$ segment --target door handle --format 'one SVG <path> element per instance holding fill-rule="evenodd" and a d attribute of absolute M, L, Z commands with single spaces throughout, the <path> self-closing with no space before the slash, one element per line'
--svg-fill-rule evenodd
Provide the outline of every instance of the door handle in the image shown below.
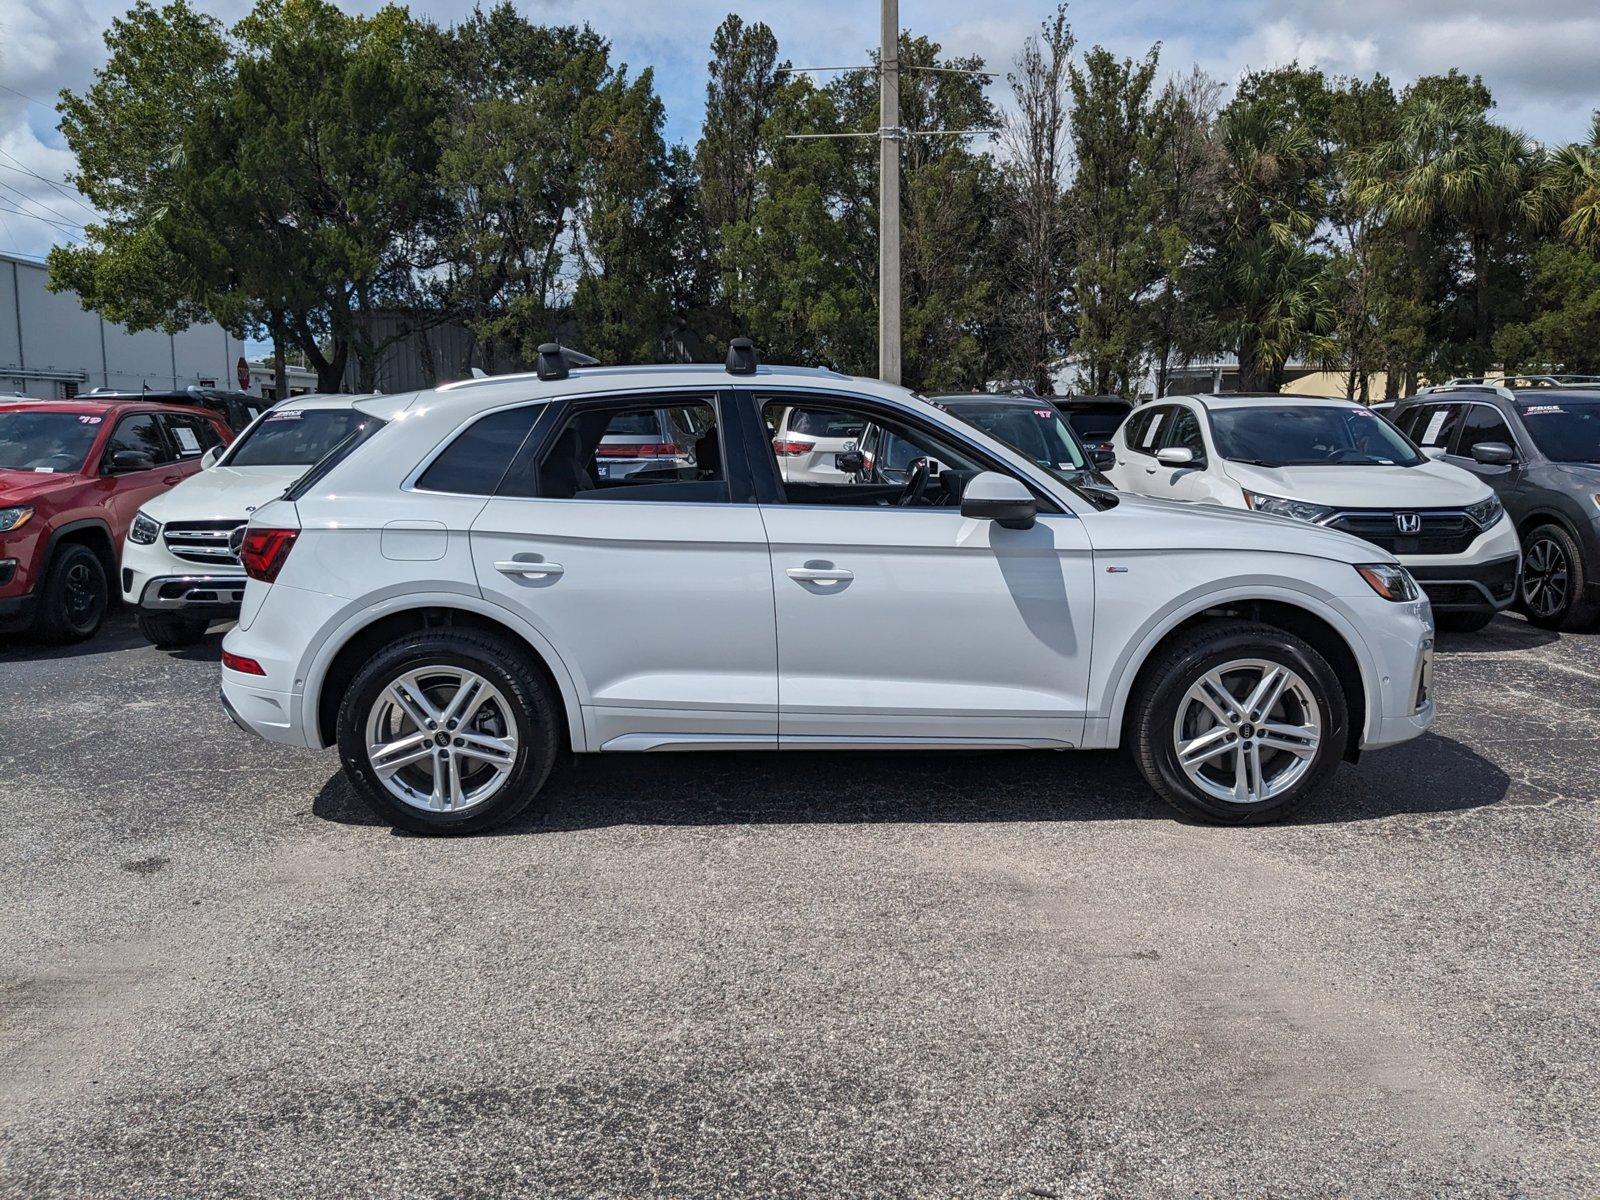
<path fill-rule="evenodd" d="M 799 582 L 847 582 L 854 578 L 852 571 L 844 569 L 828 569 L 804 567 L 791 567 L 786 570 L 787 576 Z"/>
<path fill-rule="evenodd" d="M 564 566 L 551 562 L 524 560 L 512 560 L 510 561 L 498 561 L 493 564 L 496 570 L 506 575 L 533 578 L 560 576 L 564 574 Z"/>
<path fill-rule="evenodd" d="M 172 475 L 168 476 L 164 476 L 162 482 L 167 485 L 175 485 L 180 482 L 184 477 L 180 475 Z"/>

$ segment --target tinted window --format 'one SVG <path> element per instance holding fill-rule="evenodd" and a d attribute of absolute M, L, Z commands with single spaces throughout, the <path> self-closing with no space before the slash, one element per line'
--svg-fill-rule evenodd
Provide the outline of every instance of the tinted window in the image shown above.
<path fill-rule="evenodd" d="M 837 438 L 859 438 L 865 422 L 861 418 L 838 410 L 796 408 L 789 413 L 788 432 L 816 437 Z"/>
<path fill-rule="evenodd" d="M 1173 410 L 1170 406 L 1160 406 L 1141 413 L 1130 420 L 1127 441 L 1129 449 L 1139 453 L 1153 455 L 1160 444 L 1160 439 Z"/>
<path fill-rule="evenodd" d="M 1521 409 L 1524 425 L 1544 456 L 1559 462 L 1600 463 L 1600 403 L 1563 401 L 1559 403 L 1533 404 Z"/>
<path fill-rule="evenodd" d="M 335 468 L 375 435 L 386 423 L 370 416 L 365 418 L 285 491 L 284 498 L 291 501 L 300 499 Z"/>
<path fill-rule="evenodd" d="M 466 429 L 435 459 L 419 478 L 416 487 L 425 490 L 473 495 L 493 495 L 510 462 L 528 434 L 540 410 L 539 406 L 525 406 L 513 410 L 489 414 Z"/>
<path fill-rule="evenodd" d="M 1413 465 L 1422 461 L 1400 433 L 1385 419 L 1365 408 L 1334 405 L 1259 406 L 1251 405 L 1215 409 L 1211 414 L 1212 430 L 1219 455 L 1231 460 L 1273 467 L 1300 465 Z"/>
<path fill-rule="evenodd" d="M 293 465 L 308 466 L 319 461 L 368 418 L 353 409 L 296 409 L 270 411 L 236 446 L 228 458 L 228 465 L 237 467 Z"/>
<path fill-rule="evenodd" d="M 213 447 L 221 444 L 222 440 L 214 425 L 203 417 L 191 416 L 163 415 L 162 420 L 181 460 L 198 457 Z"/>
<path fill-rule="evenodd" d="M 1023 454 L 1037 464 L 1055 471 L 1075 471 L 1084 469 L 1088 464 L 1083 453 L 1061 414 L 1047 404 L 1032 405 L 959 401 L 947 403 L 946 408 L 956 416 Z"/>
<path fill-rule="evenodd" d="M 88 451 L 99 432 L 104 418 L 98 415 L 64 412 L 0 411 L 0 468 L 49 472 L 72 472 L 80 469 Z"/>
<path fill-rule="evenodd" d="M 134 451 L 149 456 L 156 466 L 173 461 L 173 455 L 162 435 L 154 414 L 137 414 L 120 419 L 106 448 L 106 462 L 114 454 L 120 451 Z"/>
<path fill-rule="evenodd" d="M 1185 408 L 1180 408 L 1175 411 L 1166 440 L 1161 444 L 1166 447 L 1189 449 L 1193 454 L 1195 464 L 1203 463 L 1206 459 L 1205 445 L 1197 416 L 1191 411 Z"/>
<path fill-rule="evenodd" d="M 1105 441 L 1110 439 L 1121 425 L 1128 414 L 1126 409 L 1109 409 L 1105 410 L 1068 410 L 1067 420 L 1075 431 L 1086 441 Z"/>
<path fill-rule="evenodd" d="M 607 436 L 645 436 L 654 437 L 660 434 L 660 418 L 654 409 L 642 409 L 617 415 L 612 421 L 607 431 Z"/>
<path fill-rule="evenodd" d="M 1441 449 L 1447 447 L 1462 418 L 1464 406 L 1460 404 L 1427 405 L 1415 420 L 1408 434 L 1413 442 L 1425 449 Z"/>
<path fill-rule="evenodd" d="M 622 407 L 611 405 L 579 407 L 569 413 L 541 456 L 537 474 L 537 496 L 558 499 L 690 502 L 728 502 L 729 494 L 714 407 L 706 400 Z M 617 457 L 615 443 L 602 447 L 602 439 L 639 424 L 642 414 L 648 414 L 653 437 L 663 421 L 674 442 L 651 446 L 650 456 Z M 521 494 L 521 487 L 513 487 L 504 494 Z"/>
<path fill-rule="evenodd" d="M 1460 426 L 1461 433 L 1453 453 L 1470 457 L 1473 446 L 1486 443 L 1501 443 L 1515 449 L 1516 444 L 1505 419 L 1495 407 L 1483 404 L 1467 405 Z"/>

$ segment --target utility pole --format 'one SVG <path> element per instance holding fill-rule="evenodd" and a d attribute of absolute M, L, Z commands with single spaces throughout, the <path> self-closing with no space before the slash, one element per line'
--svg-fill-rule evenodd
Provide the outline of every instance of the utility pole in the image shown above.
<path fill-rule="evenodd" d="M 879 379 L 895 385 L 901 382 L 900 153 L 901 136 L 899 113 L 898 0 L 881 0 L 880 101 L 880 225 L 879 270 Z"/>

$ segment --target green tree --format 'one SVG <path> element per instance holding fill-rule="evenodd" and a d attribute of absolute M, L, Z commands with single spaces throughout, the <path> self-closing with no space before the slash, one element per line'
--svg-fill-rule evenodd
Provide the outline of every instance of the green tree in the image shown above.
<path fill-rule="evenodd" d="M 1600 373 L 1600 258 L 1560 242 L 1547 242 L 1534 249 L 1527 291 L 1530 314 L 1526 320 L 1507 323 L 1496 334 L 1494 349 L 1499 362 L 1508 370 L 1520 369 L 1533 372 Z"/>
<path fill-rule="evenodd" d="M 1077 331 L 1072 346 L 1084 386 L 1091 394 L 1133 393 L 1142 374 L 1148 342 L 1149 296 L 1163 274 L 1159 222 L 1161 200 L 1157 170 L 1160 148 L 1153 89 L 1158 62 L 1155 48 L 1141 61 L 1121 59 L 1098 45 L 1087 54 L 1082 65 L 1068 66 L 1073 108 L 1072 133 L 1076 172 L 1066 199 L 1072 233 L 1072 292 Z"/>

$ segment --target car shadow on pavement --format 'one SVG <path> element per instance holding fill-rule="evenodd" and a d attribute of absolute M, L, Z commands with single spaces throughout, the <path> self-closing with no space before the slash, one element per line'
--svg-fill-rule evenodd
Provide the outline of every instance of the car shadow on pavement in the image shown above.
<path fill-rule="evenodd" d="M 581 755 L 559 766 L 550 779 L 541 813 L 520 817 L 485 836 L 567 831 L 618 825 L 832 824 L 1081 821 L 1147 819 L 1184 820 L 1152 793 L 1127 755 L 1119 752 L 974 752 L 805 753 L 751 752 Z M 1464 744 L 1429 733 L 1416 741 L 1367 755 L 1358 767 L 1345 765 L 1293 821 L 1303 824 L 1363 821 L 1408 814 L 1448 813 L 1490 805 L 1505 797 L 1510 783 L 1505 773 Z M 380 825 L 340 772 L 328 780 L 313 801 L 313 815 L 337 824 Z"/>
<path fill-rule="evenodd" d="M 1498 653 L 1531 649 L 1554 643 L 1560 639 L 1560 633 L 1535 626 L 1518 616 L 1503 614 L 1481 630 L 1470 632 L 1453 632 L 1441 630 L 1436 636 L 1436 645 L 1441 652 L 1453 654 Z"/>
<path fill-rule="evenodd" d="M 0 633 L 0 664 L 12 662 L 39 662 L 142 649 L 187 661 L 206 661 L 220 663 L 222 639 L 232 627 L 232 623 L 213 625 L 204 639 L 193 645 L 163 650 L 153 647 L 138 629 L 132 608 L 120 606 L 107 616 L 100 630 L 92 637 L 81 642 L 59 645 L 42 642 L 25 632 Z"/>

